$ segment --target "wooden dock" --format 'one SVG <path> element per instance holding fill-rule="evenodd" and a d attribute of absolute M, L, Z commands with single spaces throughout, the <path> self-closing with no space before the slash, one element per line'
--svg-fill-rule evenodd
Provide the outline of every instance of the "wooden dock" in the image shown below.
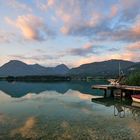
<path fill-rule="evenodd" d="M 105 96 L 106 96 L 107 91 L 110 90 L 111 91 L 111 95 L 114 96 L 114 91 L 116 90 L 120 90 L 121 94 L 121 97 L 123 96 L 122 94 L 125 93 L 126 93 L 128 94 L 124 96 L 126 96 L 129 95 L 130 96 L 135 93 L 136 93 L 140 94 L 140 86 L 134 86 L 120 85 L 94 85 L 93 84 L 92 89 L 97 89 L 104 90 Z"/>
<path fill-rule="evenodd" d="M 134 86 L 120 85 L 96 85 L 92 86 L 92 89 L 103 89 L 101 90 L 107 89 L 105 90 L 118 89 L 127 90 L 136 91 L 140 91 L 140 86 Z"/>

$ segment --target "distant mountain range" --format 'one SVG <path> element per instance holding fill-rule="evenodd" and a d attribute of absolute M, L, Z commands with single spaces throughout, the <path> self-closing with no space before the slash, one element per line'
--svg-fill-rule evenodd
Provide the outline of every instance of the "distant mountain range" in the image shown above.
<path fill-rule="evenodd" d="M 33 75 L 66 75 L 64 74 L 68 73 L 69 69 L 66 65 L 62 64 L 55 67 L 45 67 L 38 64 L 30 65 L 27 64 L 22 62 L 23 61 L 14 60 L 12 60 L 0 67 L 0 76 L 18 76 Z"/>
<path fill-rule="evenodd" d="M 70 69 L 69 74 L 74 75 L 78 75 L 95 76 L 112 76 L 116 75 L 115 76 L 119 74 L 119 64 L 120 66 L 121 71 L 123 71 L 123 73 L 127 74 L 134 70 L 136 70 L 140 69 L 140 62 L 134 62 L 123 60 L 119 60 L 113 59 L 111 60 L 99 62 L 97 62 L 86 64 L 84 64 L 76 68 L 74 68 Z"/>
<path fill-rule="evenodd" d="M 12 60 L 0 67 L 0 76 L 16 76 L 35 75 L 63 75 L 82 76 L 109 76 L 118 75 L 119 67 L 119 63 L 121 67 L 121 68 L 125 73 L 129 73 L 131 71 L 140 69 L 140 62 L 134 62 L 122 60 L 117 60 L 113 59 L 113 60 L 104 61 L 100 62 L 95 62 L 87 64 L 84 64 L 80 66 L 75 68 L 69 69 L 66 65 L 62 64 L 55 67 L 45 67 L 38 64 L 36 64 L 30 65 L 17 60 Z"/>

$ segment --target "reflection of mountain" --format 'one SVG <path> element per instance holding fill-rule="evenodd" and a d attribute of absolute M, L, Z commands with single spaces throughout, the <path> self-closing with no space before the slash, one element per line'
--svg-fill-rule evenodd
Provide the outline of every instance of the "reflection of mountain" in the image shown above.
<path fill-rule="evenodd" d="M 29 93 L 34 93 L 38 94 L 42 92 L 47 90 L 48 91 L 55 91 L 63 94 L 67 92 L 69 89 L 76 90 L 82 93 L 89 94 L 93 94 L 93 93 L 98 95 L 102 92 L 94 90 L 92 90 L 91 87 L 94 84 L 105 83 L 104 81 L 92 82 L 64 82 L 44 83 L 29 83 L 19 82 L 11 83 L 4 81 L 5 82 L 0 82 L 0 90 L 13 97 L 20 97 L 24 96 Z"/>
<path fill-rule="evenodd" d="M 15 83 L 1 82 L 0 83 L 0 90 L 1 90 L 7 94 L 13 97 L 21 97 L 29 93 L 34 93 L 39 94 L 39 93 L 44 91 L 47 90 L 53 90 L 61 93 L 65 93 L 68 89 L 66 84 L 64 83 L 60 83 L 59 85 L 56 83 L 23 83 L 19 82 Z"/>

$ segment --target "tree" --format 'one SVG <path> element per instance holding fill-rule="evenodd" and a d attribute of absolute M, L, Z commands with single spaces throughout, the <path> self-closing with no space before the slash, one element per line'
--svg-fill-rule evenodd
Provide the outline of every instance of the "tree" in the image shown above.
<path fill-rule="evenodd" d="M 136 86 L 140 86 L 140 71 L 137 71 L 132 73 L 126 78 L 125 82 L 127 85 Z"/>

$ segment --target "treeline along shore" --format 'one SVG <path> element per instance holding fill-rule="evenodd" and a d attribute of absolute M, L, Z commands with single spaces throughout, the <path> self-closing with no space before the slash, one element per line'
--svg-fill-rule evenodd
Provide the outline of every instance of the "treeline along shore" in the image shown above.
<path fill-rule="evenodd" d="M 7 81 L 11 82 L 18 81 L 22 81 L 25 82 L 23 81 L 28 82 L 52 82 L 56 81 L 54 82 L 61 81 L 71 81 L 71 77 L 67 76 L 41 76 L 35 75 L 37 76 L 14 76 L 0 77 L 0 80 L 3 81 Z"/>
<path fill-rule="evenodd" d="M 71 76 L 59 76 L 55 75 L 57 76 L 51 75 L 46 75 L 48 76 L 44 75 L 46 76 L 43 75 L 39 76 L 41 75 L 37 76 L 39 75 L 34 75 L 32 76 L 10 76 L 0 77 L 0 81 L 6 81 L 10 82 L 17 81 L 17 82 L 19 81 L 23 82 L 21 81 L 26 82 L 58 82 L 56 81 L 60 82 L 63 81 L 61 82 L 66 81 L 85 81 L 100 80 L 107 80 L 107 78 L 103 77 L 98 77 L 84 76 L 80 76 L 82 77 L 73 75 Z"/>

